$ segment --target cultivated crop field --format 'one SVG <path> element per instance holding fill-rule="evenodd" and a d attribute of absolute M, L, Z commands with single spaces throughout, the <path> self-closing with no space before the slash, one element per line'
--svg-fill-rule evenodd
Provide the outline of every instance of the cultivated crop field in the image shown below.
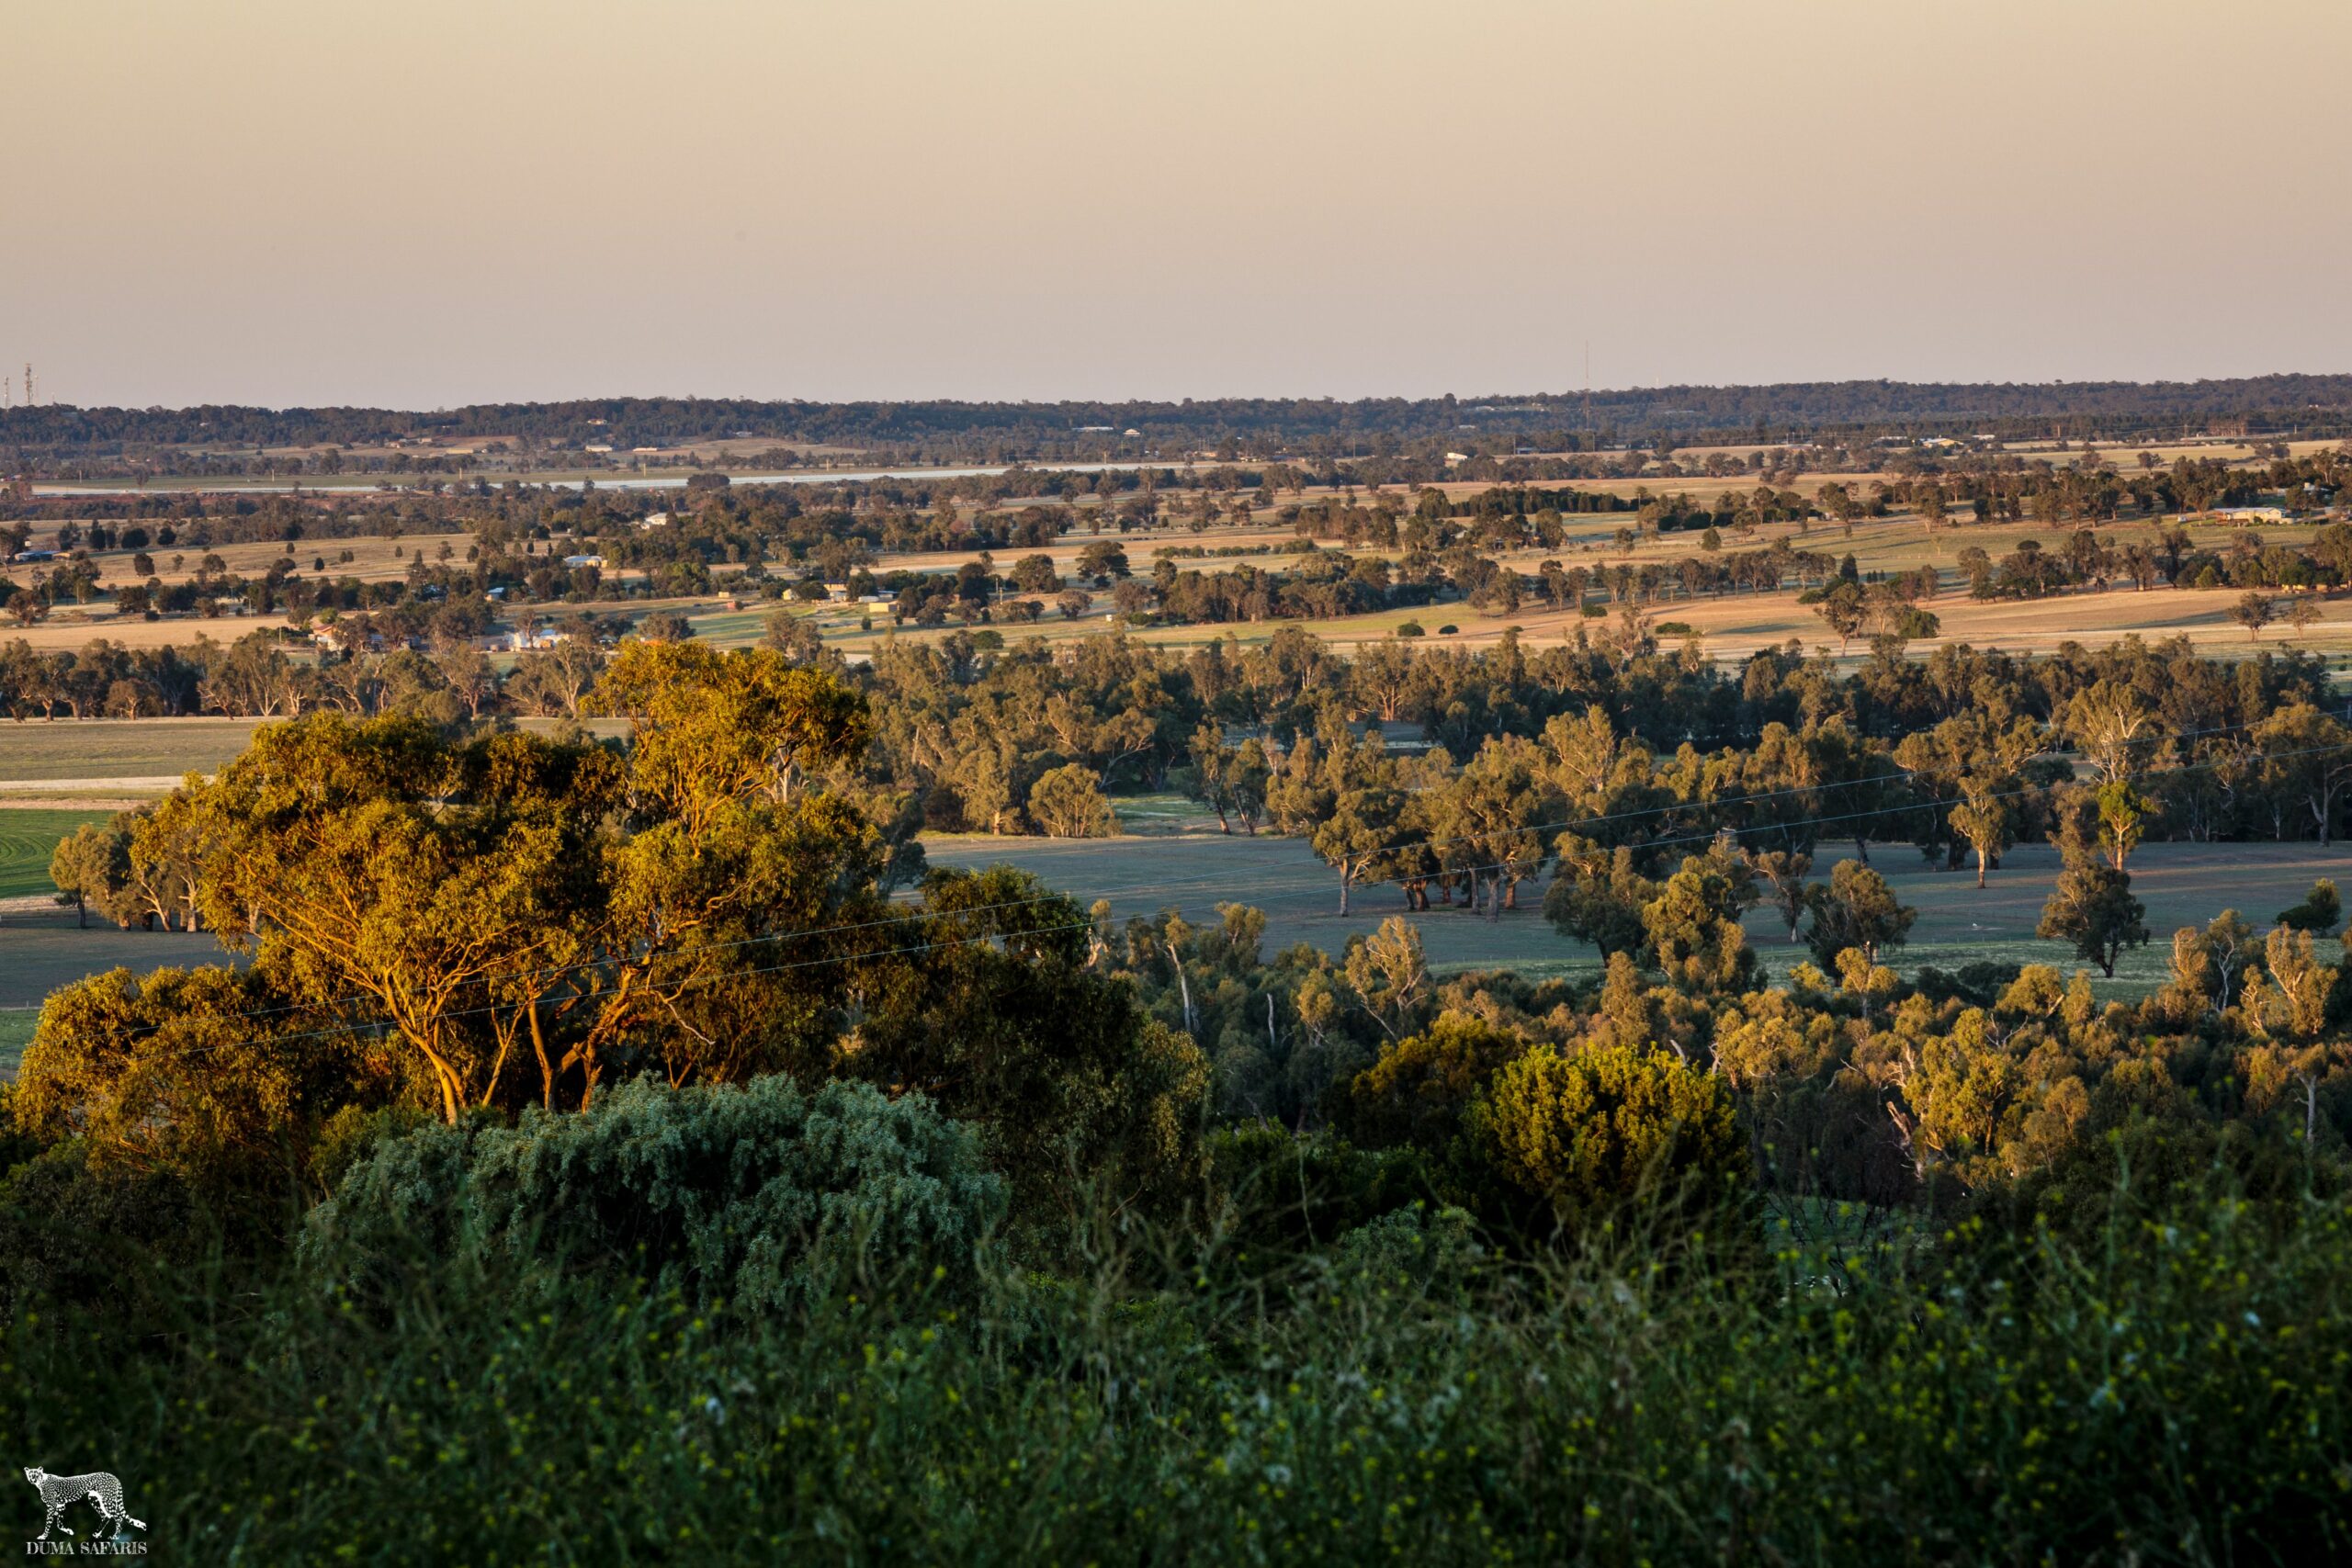
<path fill-rule="evenodd" d="M 258 721 L 251 718 L 163 718 L 31 721 L 0 724 L 0 783 L 37 783 L 62 788 L 87 781 L 118 783 L 126 779 L 175 778 L 187 771 L 210 772 L 243 751 Z"/>
<path fill-rule="evenodd" d="M 59 719 L 0 725 L 0 808 L 10 799 L 88 795 L 132 796 L 165 793 L 188 772 L 211 773 L 244 750 L 256 726 L 273 721 L 250 718 Z M 526 717 L 514 721 L 518 728 L 544 732 L 561 728 L 558 720 Z M 585 727 L 594 732 L 613 736 L 626 728 L 619 720 L 590 719 Z"/>
<path fill-rule="evenodd" d="M 55 809 L 0 810 L 0 900 L 52 892 L 49 871 L 51 858 L 57 843 L 86 823 L 106 821 L 107 813 Z"/>
<path fill-rule="evenodd" d="M 2352 652 L 2352 602 L 2320 600 L 2321 620 L 2305 634 L 2277 625 L 2254 640 L 2229 615 L 2240 590 L 2115 590 L 2026 601 L 1977 601 L 1950 592 L 1928 605 L 1941 619 L 1942 636 L 1911 641 L 1907 651 L 1919 658 L 1950 642 L 2022 654 L 2047 654 L 2070 641 L 2099 648 L 2135 635 L 2151 639 L 2185 635 L 2202 656 L 2232 658 L 2287 648 L 2340 655 Z M 1131 628 L 1136 640 L 1159 647 L 1194 648 L 1231 637 L 1245 644 L 1264 643 L 1284 626 L 1295 626 L 1345 651 L 1395 637 L 1408 622 L 1422 627 L 1426 647 L 1492 645 L 1512 627 L 1530 649 L 1571 641 L 1581 624 L 1596 633 L 1611 627 L 1614 619 L 1555 611 L 1532 602 L 1510 615 L 1488 615 L 1468 604 L 1453 603 L 1343 617 Z M 1809 649 L 1840 654 L 1839 639 L 1792 592 L 1666 601 L 1644 608 L 1650 623 L 1680 622 L 1701 634 L 1702 653 L 1717 660 L 1735 660 L 1794 637 Z M 941 639 L 959 628 L 895 626 L 877 610 L 871 631 L 861 628 L 856 613 L 809 611 L 826 639 L 853 659 L 865 658 L 892 637 L 919 641 Z M 1037 636 L 1052 641 L 1101 633 L 1107 626 L 1099 612 L 1073 623 L 1056 611 L 1029 626 L 995 626 L 1009 643 Z M 756 642 L 764 628 L 763 616 L 750 612 L 695 617 L 695 629 L 723 648 Z M 1868 649 L 1857 638 L 1843 656 L 1859 660 Z M 1672 648 L 1679 635 L 1668 631 L 1658 640 Z"/>

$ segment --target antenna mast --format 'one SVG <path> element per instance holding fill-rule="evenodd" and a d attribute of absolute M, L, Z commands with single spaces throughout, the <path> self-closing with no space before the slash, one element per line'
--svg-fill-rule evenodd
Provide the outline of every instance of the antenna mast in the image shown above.
<path fill-rule="evenodd" d="M 31 407 L 35 403 L 33 368 L 28 360 L 24 366 L 24 385 L 27 396 L 27 407 Z"/>

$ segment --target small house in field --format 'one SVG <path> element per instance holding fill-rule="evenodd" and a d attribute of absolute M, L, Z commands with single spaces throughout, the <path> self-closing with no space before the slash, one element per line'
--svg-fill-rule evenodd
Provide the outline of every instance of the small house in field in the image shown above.
<path fill-rule="evenodd" d="M 848 585 L 843 582 L 835 582 L 828 581 L 824 585 L 827 601 L 834 603 L 847 603 L 852 597 Z"/>
<path fill-rule="evenodd" d="M 650 529 L 666 526 L 671 521 L 671 515 L 666 510 L 650 513 L 639 522 L 638 526 L 641 529 Z"/>
<path fill-rule="evenodd" d="M 576 569 L 593 567 L 602 569 L 606 563 L 604 557 L 597 554 L 568 555 L 562 558 L 562 565 L 568 569 Z"/>
<path fill-rule="evenodd" d="M 2257 525 L 2283 525 L 2289 520 L 2285 508 L 2277 506 L 2248 506 L 2221 510 L 2214 513 L 2216 520 L 2241 526 Z"/>
<path fill-rule="evenodd" d="M 310 640 L 322 650 L 353 652 L 383 650 L 386 645 L 383 637 L 371 629 L 364 631 L 339 622 L 313 627 L 310 634 Z"/>
<path fill-rule="evenodd" d="M 570 639 L 570 633 L 542 627 L 534 629 L 492 634 L 477 639 L 477 647 L 485 651 L 497 652 L 520 651 L 548 649 Z"/>

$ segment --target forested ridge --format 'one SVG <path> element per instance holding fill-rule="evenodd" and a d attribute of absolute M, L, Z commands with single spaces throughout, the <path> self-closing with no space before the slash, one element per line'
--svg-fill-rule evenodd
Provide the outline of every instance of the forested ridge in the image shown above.
<path fill-rule="evenodd" d="M 1214 447 L 1227 439 L 1304 452 L 1317 444 L 1446 441 L 1463 428 L 1589 445 L 1601 432 L 1637 437 L 1663 432 L 1770 437 L 1845 432 L 2106 435 L 2118 439 L 2231 424 L 2246 430 L 2338 434 L 2352 416 L 2352 375 L 2277 375 L 2188 382 L 1911 383 L 1874 380 L 1721 387 L 1694 386 L 1409 399 L 1234 399 L 1032 403 L 938 401 L 861 402 L 625 398 L 475 405 L 448 410 L 284 409 L 211 405 L 178 410 L 37 406 L 0 412 L 0 446 L 61 455 L 170 446 L 365 444 L 401 438 L 505 436 L 572 443 L 599 438 L 621 448 L 745 437 L 998 460 L 1091 451 L 1133 428 L 1144 441 Z"/>

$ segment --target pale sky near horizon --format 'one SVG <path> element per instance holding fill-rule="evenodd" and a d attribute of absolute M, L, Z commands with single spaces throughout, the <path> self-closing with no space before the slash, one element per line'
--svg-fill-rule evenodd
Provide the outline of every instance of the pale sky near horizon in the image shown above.
<path fill-rule="evenodd" d="M 0 117 L 0 369 L 34 361 L 43 401 L 452 404 L 589 395 L 1055 398 L 1551 392 L 1598 386 L 1860 378 L 1926 379 L 2174 378 L 2352 367 L 2352 5 L 2341 0 L 1711 0 L 1393 1 L 669 0 L 16 1 L 0 23 L 9 87 Z"/>

